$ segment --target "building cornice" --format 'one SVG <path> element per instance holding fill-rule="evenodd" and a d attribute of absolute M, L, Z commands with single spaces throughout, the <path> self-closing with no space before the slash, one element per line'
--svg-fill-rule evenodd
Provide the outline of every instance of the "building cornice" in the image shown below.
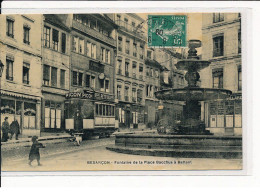
<path fill-rule="evenodd" d="M 231 21 L 226 21 L 215 23 L 213 23 L 204 27 L 202 27 L 202 30 L 205 30 L 214 28 L 222 26 L 229 25 L 234 23 L 241 22 L 241 19 L 239 18 L 236 19 Z"/>

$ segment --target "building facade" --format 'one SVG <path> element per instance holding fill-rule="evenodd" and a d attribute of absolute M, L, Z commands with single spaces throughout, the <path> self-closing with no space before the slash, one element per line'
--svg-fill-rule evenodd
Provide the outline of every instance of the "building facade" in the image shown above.
<path fill-rule="evenodd" d="M 66 26 L 66 22 L 67 18 L 62 15 L 44 14 L 43 17 L 42 47 L 42 70 L 43 74 L 42 79 L 42 113 L 41 117 L 42 123 L 42 127 L 43 131 L 50 132 L 56 132 L 63 131 L 65 127 L 64 118 L 64 106 L 65 96 L 69 91 L 70 75 L 70 28 Z"/>
<path fill-rule="evenodd" d="M 41 101 L 42 96 L 41 91 L 41 85 L 42 75 L 38 73 L 41 72 L 41 39 L 42 19 L 42 15 L 27 15 L 24 14 L 20 15 L 0 15 L 0 22 L 1 27 L 0 38 L 0 59 L 4 65 L 4 70 L 1 79 L 1 122 L 7 116 L 10 124 L 15 118 L 20 125 L 21 134 L 27 136 L 40 135 L 40 129 Z"/>
<path fill-rule="evenodd" d="M 83 94 L 95 93 L 94 98 L 75 101 L 69 99 L 65 104 L 65 118 L 76 118 L 76 124 L 79 114 L 74 110 L 81 111 L 80 115 L 84 117 L 84 119 L 95 119 L 95 125 L 97 126 L 107 124 L 102 119 L 98 119 L 97 116 L 113 117 L 114 113 L 113 106 L 115 103 L 114 91 L 115 91 L 114 81 L 115 77 L 115 57 L 116 49 L 115 30 L 116 26 L 113 20 L 106 14 L 74 14 L 68 15 L 69 25 L 71 29 L 70 33 L 71 37 L 70 44 L 71 42 L 70 61 L 71 65 L 70 70 L 70 93 L 79 92 Z M 75 126 L 81 128 L 88 126 Z M 72 108 L 77 105 L 77 108 Z"/>
<path fill-rule="evenodd" d="M 242 73 L 241 50 L 241 15 L 238 13 L 209 13 L 203 14 L 202 33 L 202 43 L 206 43 L 202 47 L 202 60 L 209 60 L 211 63 L 209 67 L 202 70 L 200 74 L 201 76 L 201 87 L 212 88 L 222 88 L 231 90 L 233 94 L 229 99 L 204 102 L 202 105 L 202 113 L 201 117 L 205 122 L 207 128 L 214 134 L 227 135 L 242 135 Z"/>
<path fill-rule="evenodd" d="M 119 117 L 119 127 L 134 128 L 140 128 L 144 127 L 145 117 L 145 98 L 144 100 L 145 92 L 145 62 L 146 38 L 139 31 L 139 25 L 145 20 L 135 14 L 129 14 L 114 14 L 114 19 L 115 23 L 119 26 L 117 30 L 117 54 L 116 58 L 115 81 L 115 89 L 116 97 L 118 101 L 117 110 Z"/>

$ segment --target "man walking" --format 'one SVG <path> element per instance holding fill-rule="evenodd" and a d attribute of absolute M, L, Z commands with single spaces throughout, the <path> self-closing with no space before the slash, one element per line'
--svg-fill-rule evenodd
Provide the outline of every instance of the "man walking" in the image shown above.
<path fill-rule="evenodd" d="M 15 119 L 10 125 L 10 134 L 11 134 L 10 139 L 10 141 L 15 133 L 15 135 L 16 140 L 18 140 L 18 136 L 20 133 L 20 129 L 18 121 Z"/>
<path fill-rule="evenodd" d="M 8 121 L 8 117 L 5 117 L 4 122 L 2 124 L 2 131 L 3 135 L 2 138 L 2 142 L 6 142 L 8 139 L 8 134 L 10 127 Z"/>

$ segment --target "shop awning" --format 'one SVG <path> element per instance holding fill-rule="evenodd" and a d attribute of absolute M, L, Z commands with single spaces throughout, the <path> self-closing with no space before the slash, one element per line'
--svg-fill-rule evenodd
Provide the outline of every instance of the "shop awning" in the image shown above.
<path fill-rule="evenodd" d="M 15 92 L 2 90 L 0 91 L 1 95 L 1 96 L 6 95 L 6 96 L 10 96 L 20 98 L 26 99 L 37 100 L 41 100 L 41 97 L 43 96 L 36 96 L 25 94 Z"/>

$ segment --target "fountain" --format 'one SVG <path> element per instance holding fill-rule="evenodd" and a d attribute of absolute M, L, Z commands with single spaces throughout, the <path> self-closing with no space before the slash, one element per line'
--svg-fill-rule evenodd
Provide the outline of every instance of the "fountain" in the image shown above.
<path fill-rule="evenodd" d="M 188 83 L 188 87 L 173 89 L 175 88 L 161 90 L 156 92 L 155 95 L 159 100 L 178 101 L 184 101 L 185 105 L 183 108 L 183 119 L 178 125 L 177 133 L 155 134 L 150 133 L 146 134 L 120 134 L 116 135 L 115 145 L 106 147 L 107 149 L 112 151 L 129 154 L 158 156 L 196 158 L 242 158 L 242 138 L 235 136 L 216 136 L 205 129 L 205 124 L 200 120 L 201 110 L 200 101 L 220 99 L 224 99 L 228 97 L 233 93 L 230 90 L 214 88 L 201 88 L 196 84 L 200 78 L 198 71 L 209 66 L 210 62 L 198 59 L 196 47 L 197 48 L 201 46 L 201 42 L 198 40 L 189 40 L 189 46 L 188 57 L 178 62 L 176 66 L 178 69 L 187 71 L 185 78 Z"/>
<path fill-rule="evenodd" d="M 179 130 L 181 134 L 189 134 L 200 135 L 204 134 L 206 135 L 211 133 L 205 129 L 205 124 L 200 120 L 201 110 L 200 101 L 219 99 L 223 99 L 228 97 L 233 93 L 229 90 L 214 88 L 201 88 L 196 84 L 200 78 L 200 76 L 198 72 L 204 68 L 208 67 L 210 63 L 209 61 L 199 60 L 196 48 L 201 47 L 201 41 L 197 40 L 189 40 L 189 48 L 188 55 L 187 59 L 179 61 L 176 65 L 177 69 L 188 71 L 185 75 L 185 79 L 188 83 L 188 86 L 184 88 L 173 89 L 167 89 L 155 92 L 155 96 L 161 100 L 166 100 L 185 101 L 185 105 L 183 108 L 183 114 L 184 118 L 178 126 Z"/>

